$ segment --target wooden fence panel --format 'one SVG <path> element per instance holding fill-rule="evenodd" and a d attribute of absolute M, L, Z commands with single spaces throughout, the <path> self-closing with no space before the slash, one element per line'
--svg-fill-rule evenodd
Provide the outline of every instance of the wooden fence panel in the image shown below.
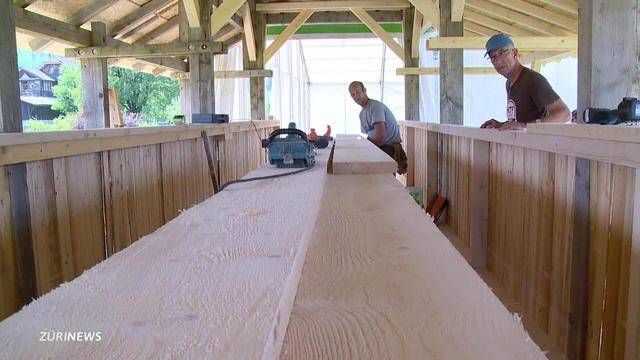
<path fill-rule="evenodd" d="M 572 154 L 557 154 L 528 147 L 514 146 L 508 136 L 494 142 L 482 132 L 480 140 L 489 141 L 489 212 L 487 244 L 487 269 L 481 274 L 498 287 L 505 301 L 521 312 L 530 331 L 554 352 L 566 353 L 569 345 L 572 268 L 571 264 L 574 226 L 574 192 L 576 169 L 576 157 Z M 638 325 L 638 319 L 626 319 L 629 306 L 629 284 L 633 244 L 633 230 L 636 183 L 636 169 L 596 159 L 590 160 L 589 263 L 589 296 L 586 358 L 611 359 L 624 358 L 636 345 L 628 346 L 627 329 Z M 449 199 L 449 220 L 444 230 L 463 250 L 468 244 L 465 238 L 471 220 L 466 206 L 474 189 L 464 183 L 469 176 L 469 142 L 477 137 L 454 135 L 465 131 L 451 127 L 444 133 L 433 130 L 440 138 L 438 171 L 441 175 L 439 190 Z M 427 189 L 426 172 L 428 168 L 426 134 L 432 131 L 430 126 L 414 126 L 415 186 Z"/>
<path fill-rule="evenodd" d="M 108 129 L 82 133 L 20 134 L 20 139 L 6 138 L 6 151 L 26 161 L 30 222 L 35 263 L 35 279 L 38 295 L 42 295 L 65 281 L 69 281 L 102 260 L 155 230 L 179 214 L 180 210 L 189 208 L 214 194 L 200 128 L 176 128 L 174 129 Z M 275 123 L 263 123 L 258 131 L 244 124 L 207 128 L 217 173 L 221 183 L 239 178 L 267 161 L 257 137 L 265 138 L 274 129 Z M 21 288 L 11 218 L 11 197 L 7 167 L 0 164 L 0 315 L 0 319 L 6 318 L 22 306 Z M 46 159 L 46 149 L 55 149 L 55 156 Z M 134 144 L 120 138 L 119 134 L 130 137 Z M 15 163 L 10 156 L 2 158 L 10 164 Z M 76 142 L 82 142 L 81 146 L 72 147 Z M 79 136 L 75 141 L 69 138 Z"/>

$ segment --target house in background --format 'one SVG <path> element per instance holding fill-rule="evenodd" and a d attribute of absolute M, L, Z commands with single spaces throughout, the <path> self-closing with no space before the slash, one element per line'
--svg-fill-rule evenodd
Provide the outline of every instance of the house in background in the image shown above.
<path fill-rule="evenodd" d="M 63 59 L 52 59 L 44 64 L 39 70 L 24 68 L 19 68 L 20 95 L 22 112 L 22 120 L 28 120 L 32 119 L 43 120 L 52 120 L 60 114 L 50 108 L 55 100 L 53 92 L 53 88 L 56 84 L 61 72 L 61 67 L 63 64 Z"/>

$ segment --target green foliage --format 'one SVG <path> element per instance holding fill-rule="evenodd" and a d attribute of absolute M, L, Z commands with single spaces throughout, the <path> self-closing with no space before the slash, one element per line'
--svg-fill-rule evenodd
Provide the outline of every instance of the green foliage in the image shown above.
<path fill-rule="evenodd" d="M 36 132 L 59 131 L 64 131 L 76 129 L 78 125 L 77 116 L 74 114 L 67 114 L 69 115 L 59 117 L 53 120 L 53 124 L 47 124 L 37 120 L 30 120 L 25 122 L 25 132 Z"/>
<path fill-rule="evenodd" d="M 121 105 L 123 112 L 144 114 L 147 119 L 155 121 L 172 119 L 173 115 L 179 112 L 179 85 L 177 81 L 169 79 L 165 77 L 157 77 L 148 73 L 135 72 L 131 70 L 117 67 L 113 67 L 109 69 L 109 81 L 110 87 L 117 89 Z"/>
<path fill-rule="evenodd" d="M 157 77 L 150 74 L 137 72 L 113 66 L 109 71 L 109 86 L 117 90 L 123 113 L 133 113 L 142 114 L 151 123 L 168 120 L 180 112 L 179 93 L 179 82 L 163 77 Z M 63 66 L 58 85 L 52 89 L 57 99 L 53 104 L 52 109 L 59 111 L 64 115 L 75 114 L 82 109 L 82 98 L 80 66 Z"/>
<path fill-rule="evenodd" d="M 82 107 L 82 97 L 81 82 L 80 67 L 63 65 L 61 69 L 61 75 L 58 80 L 58 84 L 53 87 L 53 92 L 56 99 L 52 106 L 52 110 L 60 111 L 62 115 L 76 114 Z"/>

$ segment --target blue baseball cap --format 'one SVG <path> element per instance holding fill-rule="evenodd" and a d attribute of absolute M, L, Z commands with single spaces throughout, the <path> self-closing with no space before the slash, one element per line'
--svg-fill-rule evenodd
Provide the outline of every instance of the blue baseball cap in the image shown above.
<path fill-rule="evenodd" d="M 491 51 L 503 48 L 509 46 L 515 47 L 513 41 L 505 34 L 501 33 L 492 36 L 486 43 L 486 51 L 485 56 L 487 56 Z"/>

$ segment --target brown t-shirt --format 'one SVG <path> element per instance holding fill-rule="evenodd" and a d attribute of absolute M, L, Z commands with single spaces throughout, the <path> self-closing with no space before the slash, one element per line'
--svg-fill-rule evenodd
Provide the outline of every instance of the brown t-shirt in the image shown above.
<path fill-rule="evenodd" d="M 513 86 L 509 87 L 509 81 L 506 82 L 506 88 L 508 100 L 507 107 L 507 119 L 510 120 L 515 118 L 518 122 L 529 123 L 541 118 L 545 115 L 545 108 L 560 98 L 552 88 L 546 79 L 540 74 L 523 66 L 523 69 Z"/>

